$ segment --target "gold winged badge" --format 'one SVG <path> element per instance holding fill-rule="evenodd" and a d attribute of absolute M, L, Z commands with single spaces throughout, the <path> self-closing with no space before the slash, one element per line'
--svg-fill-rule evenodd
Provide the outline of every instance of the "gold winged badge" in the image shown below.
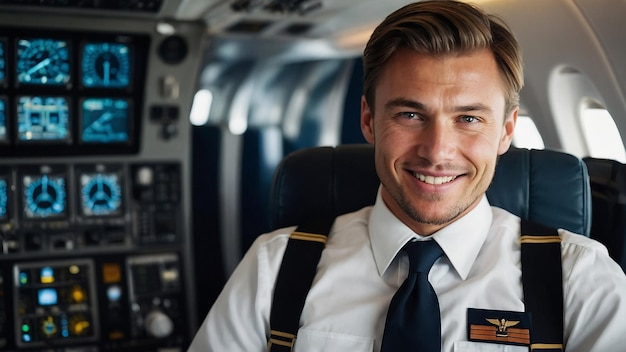
<path fill-rule="evenodd" d="M 497 337 L 508 337 L 508 333 L 507 329 L 520 323 L 520 321 L 511 321 L 504 319 L 491 319 L 487 318 L 486 320 L 490 323 L 497 326 L 498 328 L 496 334 Z"/>

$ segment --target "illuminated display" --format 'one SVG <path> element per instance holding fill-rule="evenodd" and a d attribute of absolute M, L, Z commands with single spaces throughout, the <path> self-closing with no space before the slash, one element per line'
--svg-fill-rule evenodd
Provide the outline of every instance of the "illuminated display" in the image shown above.
<path fill-rule="evenodd" d="M 70 52 L 67 41 L 63 40 L 47 39 L 41 39 L 20 39 L 17 41 L 16 68 L 17 79 L 18 83 L 40 85 L 67 85 L 70 81 Z"/>
<path fill-rule="evenodd" d="M 0 221 L 4 220 L 7 218 L 8 214 L 8 189 L 7 180 L 2 178 L 0 178 Z"/>
<path fill-rule="evenodd" d="M 14 310 L 17 346 L 40 347 L 49 347 L 51 343 L 71 340 L 78 341 L 82 340 L 90 341 L 97 339 L 97 316 L 93 264 L 92 260 L 77 260 L 18 264 L 14 266 L 14 271 L 19 279 L 15 281 L 14 287 L 15 301 Z M 58 276 L 52 283 L 47 283 L 28 280 L 28 277 L 36 277 L 40 273 L 43 278 L 44 273 Z"/>
<path fill-rule="evenodd" d="M 61 176 L 53 176 L 45 175 L 33 176 L 27 175 L 23 177 L 24 197 L 24 216 L 31 219 L 36 218 L 43 218 L 64 216 L 66 211 L 66 197 L 65 178 Z"/>
<path fill-rule="evenodd" d="M 81 141 L 85 143 L 100 143 L 104 144 L 111 143 L 121 143 L 129 141 L 129 104 L 127 100 L 115 98 L 90 98 L 83 101 L 82 106 L 82 122 Z"/>
<path fill-rule="evenodd" d="M 46 288 L 38 290 L 38 304 L 42 306 L 47 306 L 54 305 L 58 304 L 58 297 L 57 290 L 53 288 Z"/>
<path fill-rule="evenodd" d="M 70 156 L 87 155 L 127 155 L 139 153 L 140 148 L 147 65 L 151 39 L 149 34 L 125 33 L 112 29 L 108 31 L 81 31 L 52 28 L 0 26 L 0 157 Z M 72 201 L 78 200 L 79 191 L 72 193 Z"/>
<path fill-rule="evenodd" d="M 17 109 L 18 131 L 18 141 L 68 141 L 70 136 L 69 117 L 69 108 L 67 99 L 63 97 L 24 96 L 19 97 Z"/>
<path fill-rule="evenodd" d="M 6 103 L 5 99 L 1 98 L 0 99 L 0 142 L 9 140 L 8 139 L 7 128 L 6 107 Z"/>
<path fill-rule="evenodd" d="M 119 177 L 116 173 L 94 173 L 90 174 L 84 174 L 80 176 L 81 198 L 81 203 L 82 213 L 87 216 L 97 216 L 116 215 L 120 213 L 122 201 L 122 194 Z"/>
<path fill-rule="evenodd" d="M 54 273 L 54 269 L 51 267 L 42 267 L 40 271 L 40 279 L 41 283 L 47 284 L 54 283 L 55 279 Z"/>
<path fill-rule="evenodd" d="M 125 88 L 129 87 L 131 74 L 130 69 L 130 49 L 128 45 L 121 43 L 116 43 L 102 42 L 96 43 L 90 42 L 83 45 L 81 69 L 82 67 L 82 84 L 86 87 L 117 88 Z"/>
<path fill-rule="evenodd" d="M 0 82 L 4 81 L 6 77 L 6 63 L 7 65 L 6 53 L 5 42 L 2 40 L 0 40 Z"/>

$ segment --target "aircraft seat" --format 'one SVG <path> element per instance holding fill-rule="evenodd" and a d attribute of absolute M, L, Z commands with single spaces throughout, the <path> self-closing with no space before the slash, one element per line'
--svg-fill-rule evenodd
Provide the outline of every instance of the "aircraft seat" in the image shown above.
<path fill-rule="evenodd" d="M 274 176 L 270 197 L 270 222 L 273 229 L 299 224 L 311 219 L 340 215 L 374 203 L 379 183 L 374 164 L 374 147 L 367 144 L 347 144 L 334 147 L 315 147 L 300 150 L 290 154 L 281 161 Z M 517 149 L 512 148 L 500 158 L 492 184 L 486 194 L 491 204 L 504 208 L 528 220 L 563 229 L 589 236 L 591 224 L 591 205 L 589 179 L 585 163 L 577 157 L 557 151 Z"/>
<path fill-rule="evenodd" d="M 589 171 L 592 196 L 592 218 L 591 237 L 606 245 L 612 258 L 621 265 L 622 269 L 626 272 L 626 165 L 614 160 L 587 157 L 583 159 Z"/>

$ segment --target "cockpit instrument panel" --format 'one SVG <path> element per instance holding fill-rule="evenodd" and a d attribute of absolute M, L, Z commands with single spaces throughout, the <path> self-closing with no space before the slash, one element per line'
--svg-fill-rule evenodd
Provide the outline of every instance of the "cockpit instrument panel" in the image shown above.
<path fill-rule="evenodd" d="M 70 123 L 69 104 L 68 99 L 64 97 L 44 96 L 21 96 L 17 98 L 17 106 L 18 142 L 52 142 L 57 141 L 66 142 L 70 142 Z"/>
<path fill-rule="evenodd" d="M 131 115 L 130 104 L 127 99 L 117 98 L 98 98 L 94 97 L 83 100 L 81 104 L 80 142 L 85 143 L 96 143 L 100 144 L 123 143 L 129 142 L 131 128 L 130 124 L 133 120 L 128 117 Z"/>
<path fill-rule="evenodd" d="M 124 43 L 106 42 L 86 42 L 82 48 L 81 69 L 81 73 L 82 77 L 81 82 L 84 87 L 113 88 L 128 88 L 132 77 L 131 66 L 132 50 L 130 46 Z"/>
<path fill-rule="evenodd" d="M 40 155 L 99 155 L 134 154 L 139 151 L 147 61 L 150 36 L 145 34 L 65 31 L 52 29 L 32 29 L 0 27 L 0 122 L 0 156 L 25 157 Z"/>
<path fill-rule="evenodd" d="M 21 175 L 23 218 L 26 220 L 66 218 L 67 213 L 67 174 L 58 170 L 53 170 L 48 167 L 44 166 L 39 170 L 25 170 Z"/>
<path fill-rule="evenodd" d="M 0 85 L 4 85 L 7 75 L 6 69 L 7 65 L 6 48 L 6 43 L 5 39 L 0 39 Z"/>
<path fill-rule="evenodd" d="M 0 97 L 0 144 L 5 143 L 8 141 L 7 117 L 7 102 L 5 97 Z"/>
<path fill-rule="evenodd" d="M 7 177 L 0 175 L 0 222 L 4 222 L 8 217 L 8 208 L 9 200 L 8 202 L 9 190 L 9 183 Z"/>
<path fill-rule="evenodd" d="M 15 281 L 13 285 L 16 299 L 15 310 L 16 342 L 20 347 L 42 347 L 54 342 L 69 341 L 91 341 L 97 338 L 97 321 L 96 298 L 93 261 L 88 259 L 79 259 L 70 261 L 59 261 L 18 264 L 14 266 L 14 273 Z"/>
<path fill-rule="evenodd" d="M 122 182 L 121 169 L 113 166 L 97 165 L 89 171 L 86 166 L 77 170 L 79 180 L 80 198 L 79 202 L 81 214 L 86 217 L 109 216 L 117 216 L 122 215 L 123 193 L 123 186 Z"/>
<path fill-rule="evenodd" d="M 16 61 L 16 75 L 18 84 L 61 86 L 69 84 L 71 80 L 71 74 L 70 49 L 68 40 L 45 38 L 17 38 Z"/>

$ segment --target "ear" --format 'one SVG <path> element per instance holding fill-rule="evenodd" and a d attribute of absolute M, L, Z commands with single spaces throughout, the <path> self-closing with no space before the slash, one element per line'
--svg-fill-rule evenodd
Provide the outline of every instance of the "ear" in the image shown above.
<path fill-rule="evenodd" d="M 512 142 L 514 132 L 517 120 L 519 108 L 515 108 L 512 112 L 505 116 L 505 121 L 503 126 L 502 135 L 499 143 L 498 156 L 504 154 L 509 148 Z"/>
<path fill-rule="evenodd" d="M 374 135 L 374 125 L 373 114 L 364 96 L 361 96 L 361 117 L 360 122 L 362 133 L 364 137 L 369 143 L 374 144 L 375 140 Z"/>

